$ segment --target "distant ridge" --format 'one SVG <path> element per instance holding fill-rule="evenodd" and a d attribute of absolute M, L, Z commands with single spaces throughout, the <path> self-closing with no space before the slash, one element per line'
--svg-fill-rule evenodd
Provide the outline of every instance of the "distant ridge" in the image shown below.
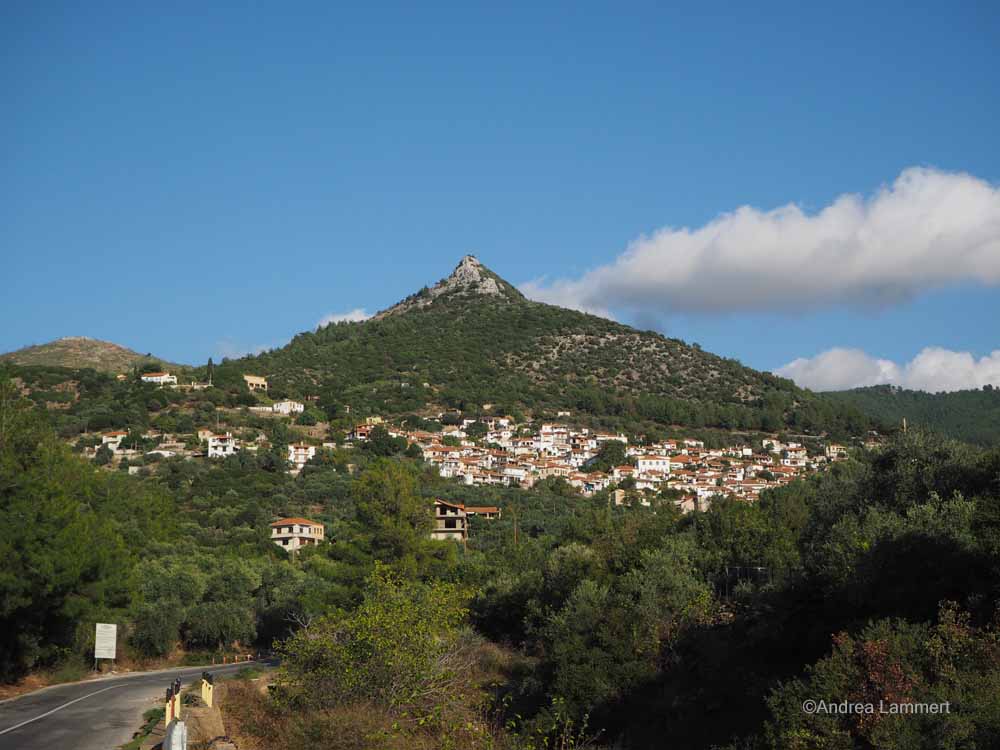
<path fill-rule="evenodd" d="M 137 365 L 153 362 L 160 362 L 165 366 L 175 367 L 179 366 L 148 354 L 144 355 L 121 345 L 84 336 L 68 336 L 47 343 L 25 347 L 18 350 L 0 355 L 0 361 L 25 366 L 55 366 L 76 369 L 90 368 L 102 372 L 116 373 L 126 371 Z"/>

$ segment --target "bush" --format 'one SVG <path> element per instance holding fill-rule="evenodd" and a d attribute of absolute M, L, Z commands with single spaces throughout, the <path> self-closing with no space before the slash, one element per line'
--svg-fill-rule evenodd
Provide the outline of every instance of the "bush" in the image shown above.
<path fill-rule="evenodd" d="M 436 703 L 444 699 L 455 675 L 461 671 L 453 661 L 461 622 L 465 619 L 467 597 L 453 585 L 437 582 L 428 584 L 405 582 L 379 564 L 369 580 L 363 601 L 353 613 L 344 617 L 325 617 L 293 636 L 281 646 L 282 668 L 279 683 L 286 698 L 293 704 L 326 708 L 356 701 L 368 701 L 418 719 L 433 714 Z"/>

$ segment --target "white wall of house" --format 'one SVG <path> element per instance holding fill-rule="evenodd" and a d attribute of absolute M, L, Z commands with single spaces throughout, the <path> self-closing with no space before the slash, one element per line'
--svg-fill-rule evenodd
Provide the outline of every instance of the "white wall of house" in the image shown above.
<path fill-rule="evenodd" d="M 304 410 L 304 404 L 291 400 L 285 400 L 274 403 L 272 407 L 273 412 L 288 415 L 295 413 L 302 413 Z"/>
<path fill-rule="evenodd" d="M 223 458 L 234 454 L 240 450 L 239 440 L 233 437 L 229 432 L 224 435 L 213 435 L 208 438 L 208 449 L 207 454 L 209 458 Z"/>

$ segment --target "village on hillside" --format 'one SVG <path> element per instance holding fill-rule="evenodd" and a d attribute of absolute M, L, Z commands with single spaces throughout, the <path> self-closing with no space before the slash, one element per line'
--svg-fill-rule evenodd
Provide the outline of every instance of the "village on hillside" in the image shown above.
<path fill-rule="evenodd" d="M 502 415 L 465 418 L 453 413 L 440 413 L 421 419 L 427 429 L 415 429 L 379 416 L 365 416 L 356 421 L 340 442 L 300 433 L 287 446 L 288 472 L 297 474 L 322 451 L 358 448 L 375 437 L 404 441 L 409 455 L 420 456 L 442 476 L 469 485 L 491 485 L 526 488 L 546 479 L 561 479 L 585 497 L 609 490 L 614 503 L 638 502 L 649 505 L 651 497 L 670 498 L 684 512 L 706 509 L 714 496 L 726 496 L 754 502 L 767 489 L 778 487 L 848 457 L 848 447 L 837 442 L 814 442 L 809 446 L 768 436 L 753 444 L 735 439 L 728 447 L 707 447 L 702 440 L 685 437 L 636 444 L 628 435 L 572 426 L 572 413 L 562 410 L 555 421 L 532 425 Z M 271 447 L 262 430 L 250 438 L 244 429 L 239 436 L 229 429 L 200 427 L 191 436 L 149 430 L 141 436 L 155 445 L 145 450 L 124 445 L 129 433 L 121 429 L 102 433 L 83 453 L 94 459 L 101 450 L 115 459 L 107 463 L 153 458 L 224 459 L 241 451 L 254 452 Z M 294 418 L 306 412 L 306 404 L 289 398 L 244 408 L 249 415 Z M 163 371 L 141 375 L 143 382 L 170 388 L 199 388 L 205 384 L 178 385 L 176 377 Z M 243 375 L 247 393 L 266 396 L 269 384 L 265 376 Z M 140 473 L 142 466 L 128 466 L 129 473 Z"/>

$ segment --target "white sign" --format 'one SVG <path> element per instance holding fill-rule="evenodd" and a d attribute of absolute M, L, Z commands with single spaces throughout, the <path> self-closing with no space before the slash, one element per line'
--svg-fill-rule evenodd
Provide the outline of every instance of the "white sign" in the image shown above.
<path fill-rule="evenodd" d="M 98 659 L 102 658 L 115 660 L 116 656 L 116 646 L 117 626 L 114 624 L 96 623 L 96 628 L 94 658 Z"/>

